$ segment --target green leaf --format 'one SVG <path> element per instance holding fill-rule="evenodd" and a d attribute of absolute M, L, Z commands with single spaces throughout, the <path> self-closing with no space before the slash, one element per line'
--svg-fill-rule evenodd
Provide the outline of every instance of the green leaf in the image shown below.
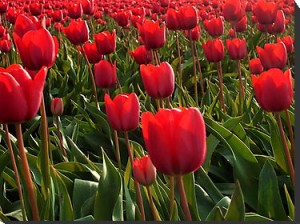
<path fill-rule="evenodd" d="M 291 198 L 287 189 L 286 185 L 284 185 L 284 189 L 286 197 L 288 207 L 289 213 L 290 218 L 293 220 L 295 220 L 295 207 Z"/>
<path fill-rule="evenodd" d="M 263 167 L 259 176 L 259 181 L 258 204 L 258 212 L 262 215 L 275 220 L 288 220 L 288 217 L 286 215 L 282 202 L 279 190 L 277 178 L 276 174 L 271 164 L 267 161 L 266 162 Z"/>
<path fill-rule="evenodd" d="M 243 194 L 240 186 L 239 181 L 236 181 L 235 190 L 232 196 L 230 204 L 228 209 L 225 215 L 225 220 L 228 221 L 244 221 L 245 215 L 245 208 Z"/>
<path fill-rule="evenodd" d="M 245 216 L 245 221 L 257 222 L 261 222 L 272 221 L 274 220 L 268 218 L 255 213 L 246 213 Z"/>
<path fill-rule="evenodd" d="M 221 214 L 223 218 L 222 212 L 222 211 L 223 210 L 225 213 L 225 208 L 229 208 L 228 207 L 230 203 L 230 199 L 226 196 L 227 197 L 224 197 L 215 205 L 206 218 L 205 222 L 206 221 L 215 221 L 216 218 L 220 220 L 220 213 Z M 217 211 L 218 210 L 221 208 L 222 210 Z M 221 218 L 222 221 L 224 219 L 222 218 Z"/>
<path fill-rule="evenodd" d="M 73 220 L 76 221 L 84 221 L 85 222 L 94 221 L 94 217 L 92 215 L 88 215 L 88 216 L 83 217 Z"/>
<path fill-rule="evenodd" d="M 130 194 L 128 188 L 126 184 L 124 184 L 125 200 L 126 216 L 126 221 L 134 221 L 135 219 L 135 206 Z"/>
<path fill-rule="evenodd" d="M 73 202 L 74 216 L 75 220 L 76 218 L 80 218 L 82 214 L 81 215 L 81 210 L 82 206 L 85 202 L 87 200 L 91 197 L 95 195 L 98 187 L 98 183 L 97 182 L 87 181 L 88 180 L 75 179 L 74 183 L 73 198 Z"/>
<path fill-rule="evenodd" d="M 116 220 L 122 221 L 123 219 L 122 191 L 122 182 L 121 177 L 118 171 L 107 156 L 104 151 L 102 151 L 103 155 L 103 169 L 101 177 L 99 182 L 94 208 L 94 216 L 95 220 L 111 220 L 118 221 Z"/>

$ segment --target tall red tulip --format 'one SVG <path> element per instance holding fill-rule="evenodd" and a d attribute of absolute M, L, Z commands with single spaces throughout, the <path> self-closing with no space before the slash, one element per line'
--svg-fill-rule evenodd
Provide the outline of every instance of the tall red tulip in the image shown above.
<path fill-rule="evenodd" d="M 180 23 L 180 28 L 183 30 L 187 30 L 195 28 L 198 24 L 199 21 L 196 8 L 192 6 L 185 6 L 180 9 L 180 15 L 179 19 Z"/>
<path fill-rule="evenodd" d="M 280 69 L 274 68 L 262 73 L 258 76 L 252 75 L 252 82 L 255 93 L 255 96 L 259 104 L 265 111 L 270 112 L 279 112 L 285 110 L 289 108 L 292 102 L 293 95 L 292 80 L 291 72 L 292 71 L 288 70 L 283 73 Z"/>
<path fill-rule="evenodd" d="M 83 12 L 86 15 L 93 15 L 95 11 L 94 0 L 83 0 L 81 1 Z"/>
<path fill-rule="evenodd" d="M 247 51 L 246 40 L 244 39 L 235 38 L 231 40 L 229 39 L 226 40 L 227 50 L 228 48 L 228 53 L 231 59 L 234 60 L 241 60 L 245 58 L 247 54 Z"/>
<path fill-rule="evenodd" d="M 49 31 L 43 28 L 29 31 L 21 38 L 15 33 L 13 33 L 13 37 L 18 51 L 24 66 L 28 69 L 34 71 L 40 70 L 44 66 L 48 67 L 48 68 L 52 67 L 55 62 L 58 51 L 58 42 L 56 37 L 52 37 Z"/>
<path fill-rule="evenodd" d="M 63 28 L 63 31 L 66 36 L 72 44 L 76 45 L 80 45 L 83 44 L 89 40 L 89 30 L 86 21 L 80 19 L 78 20 L 72 20 L 69 25 L 68 27 Z"/>
<path fill-rule="evenodd" d="M 159 65 L 156 66 L 151 64 L 145 65 L 140 65 L 140 70 L 143 82 L 145 89 L 149 96 L 157 99 L 158 98 L 165 98 L 171 96 L 174 90 L 175 83 L 175 79 L 173 70 L 171 66 L 168 62 L 164 62 Z"/>
<path fill-rule="evenodd" d="M 217 62 L 221 61 L 224 57 L 224 46 L 222 40 L 218 38 L 212 40 L 208 40 L 206 43 L 202 43 L 203 51 L 204 49 L 204 54 L 206 58 L 209 62 Z"/>
<path fill-rule="evenodd" d="M 105 102 L 105 106 L 106 112 L 110 126 L 115 130 L 120 131 L 130 131 L 135 129 L 138 127 L 139 121 L 140 105 L 136 94 L 134 93 L 130 93 L 132 94 L 120 94 L 118 95 L 112 100 L 108 94 L 105 94 L 104 100 Z"/>
<path fill-rule="evenodd" d="M 204 22 L 203 22 L 205 30 L 209 33 L 210 36 L 214 37 L 218 37 L 222 35 L 223 35 L 224 31 L 224 26 L 223 19 L 222 17 L 219 17 L 208 20 L 207 18 Z"/>
<path fill-rule="evenodd" d="M 166 15 L 166 25 L 169 30 L 179 30 L 180 28 L 180 23 L 178 17 L 179 19 L 179 12 L 172 8 L 168 8 Z"/>
<path fill-rule="evenodd" d="M 81 3 L 72 3 L 72 4 L 70 3 L 67 8 L 68 12 L 68 16 L 73 19 L 77 19 L 82 17 L 83 12 Z"/>
<path fill-rule="evenodd" d="M 140 65 L 143 64 L 148 64 L 153 61 L 152 53 L 149 49 L 148 51 L 145 46 L 139 46 L 133 51 L 128 52 L 130 53 L 130 54 L 134 59 L 136 63 Z"/>
<path fill-rule="evenodd" d="M 274 23 L 274 21 L 275 21 L 278 8 L 278 5 L 273 2 L 266 2 L 265 0 L 261 0 L 259 1 L 258 1 L 253 10 L 253 12 L 255 15 L 259 23 L 265 25 Z"/>
<path fill-rule="evenodd" d="M 242 17 L 235 25 L 235 31 L 238 32 L 244 32 L 247 28 L 247 17 L 246 15 Z"/>
<path fill-rule="evenodd" d="M 88 42 L 83 45 L 83 46 L 85 53 L 88 59 L 89 63 L 94 64 L 100 61 L 103 57 L 103 55 L 99 54 L 98 49 L 97 51 L 97 47 L 95 43 L 88 43 Z"/>
<path fill-rule="evenodd" d="M 150 112 L 146 112 L 142 114 L 142 131 L 146 147 L 146 148 L 153 163 L 157 170 L 165 174 L 173 176 L 182 175 L 195 171 L 202 165 L 205 160 L 206 154 L 206 132 L 204 120 L 200 112 L 197 108 L 179 108 L 175 109 L 161 109 L 154 115 Z"/>
<path fill-rule="evenodd" d="M 249 68 L 251 73 L 254 74 L 259 74 L 263 72 L 264 70 L 264 69 L 259 58 L 254 58 L 255 59 L 251 59 L 249 62 Z"/>
<path fill-rule="evenodd" d="M 103 55 L 106 55 L 114 52 L 116 48 L 116 34 L 115 30 L 111 33 L 108 31 L 104 31 L 98 34 L 94 34 L 94 39 L 99 53 Z"/>
<path fill-rule="evenodd" d="M 28 17 L 22 14 L 20 14 L 17 18 L 14 25 L 14 33 L 16 33 L 21 39 L 25 33 L 31 30 L 36 30 L 42 28 L 42 24 L 38 21 L 36 17 L 32 16 L 33 17 Z"/>
<path fill-rule="evenodd" d="M 132 169 L 135 180 L 139 183 L 145 186 L 149 186 L 155 181 L 156 177 L 156 169 L 153 164 L 149 156 L 147 155 L 139 159 L 135 159 L 133 165 Z"/>
<path fill-rule="evenodd" d="M 226 0 L 226 1 L 223 6 L 223 15 L 225 20 L 233 24 L 239 21 L 245 14 L 245 5 L 242 4 L 240 0 Z"/>
<path fill-rule="evenodd" d="M 115 86 L 117 81 L 116 64 L 116 62 L 114 62 L 113 66 L 111 63 L 105 60 L 101 60 L 101 61 L 96 64 L 95 63 L 94 70 L 95 82 L 97 87 L 107 89 Z"/>
<path fill-rule="evenodd" d="M 5 69 L 0 67 L 0 123 L 19 123 L 27 121 L 32 119 L 37 113 L 41 103 L 42 95 L 43 90 L 47 72 L 47 67 L 42 67 L 33 79 L 30 76 L 26 71 L 21 65 L 14 64 Z"/>
<path fill-rule="evenodd" d="M 282 38 L 280 39 L 281 38 L 277 38 L 277 42 L 279 43 L 280 42 L 284 43 L 288 54 L 289 53 L 290 53 L 294 51 L 294 38 L 293 38 L 290 36 L 286 36 Z"/>
<path fill-rule="evenodd" d="M 196 41 L 200 39 L 200 26 L 196 26 L 196 27 L 190 30 L 185 30 L 185 34 L 190 41 Z"/>
<path fill-rule="evenodd" d="M 129 28 L 129 24 L 130 26 L 129 21 L 131 16 L 131 12 L 129 11 L 119 11 L 116 16 L 115 19 L 119 26 L 121 26 L 123 28 Z"/>
<path fill-rule="evenodd" d="M 287 53 L 286 48 L 284 44 L 280 42 L 281 43 L 270 44 L 266 44 L 265 43 L 264 48 L 262 48 L 258 46 L 256 47 L 258 55 L 265 70 L 267 70 L 271 68 L 277 68 L 282 69 L 286 66 L 287 60 Z"/>
<path fill-rule="evenodd" d="M 268 26 L 268 32 L 272 34 L 276 34 L 283 33 L 285 29 L 285 16 L 282 10 L 278 10 L 277 13 L 276 18 L 273 24 Z"/>

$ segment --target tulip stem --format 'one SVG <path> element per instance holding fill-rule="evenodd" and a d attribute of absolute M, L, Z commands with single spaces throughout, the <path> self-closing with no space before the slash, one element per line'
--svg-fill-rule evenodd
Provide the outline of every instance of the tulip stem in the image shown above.
<path fill-rule="evenodd" d="M 291 122 L 291 120 L 288 110 L 285 110 L 285 114 L 286 116 L 288 129 L 289 135 L 291 146 L 291 157 L 294 158 L 294 136 L 292 127 Z"/>
<path fill-rule="evenodd" d="M 92 80 L 92 87 L 95 100 L 96 106 L 97 110 L 98 108 L 98 100 L 96 86 L 94 77 L 93 72 L 91 66 L 91 64 L 89 62 L 85 51 L 84 48 L 83 43 L 81 46 L 83 55 L 88 67 L 89 72 L 91 80 Z"/>
<path fill-rule="evenodd" d="M 240 102 L 240 111 L 242 114 L 243 110 L 243 105 L 245 98 L 245 94 L 244 87 L 242 79 L 241 68 L 240 60 L 238 60 L 237 63 L 238 76 L 239 80 L 239 86 Z"/>
<path fill-rule="evenodd" d="M 194 47 L 196 55 L 196 59 L 197 65 L 200 75 L 200 84 L 202 96 L 203 98 L 205 94 L 204 87 L 203 76 L 201 67 L 199 59 L 199 56 L 196 44 L 196 42 L 192 42 L 194 43 Z"/>
<path fill-rule="evenodd" d="M 116 150 L 116 157 L 118 164 L 119 170 L 121 173 L 121 167 L 122 169 L 121 164 L 120 153 L 119 146 L 118 135 L 117 130 L 114 130 L 114 138 Z"/>
<path fill-rule="evenodd" d="M 179 43 L 178 32 L 176 29 L 175 33 L 176 39 L 176 43 L 178 56 L 179 72 L 179 81 L 178 79 L 179 86 L 182 86 L 182 72 L 181 57 L 180 48 Z"/>
<path fill-rule="evenodd" d="M 176 177 L 177 179 L 177 184 L 180 196 L 181 205 L 185 214 L 185 217 L 187 221 L 192 221 L 192 219 L 189 208 L 184 187 L 183 180 L 182 176 L 178 176 Z"/>
<path fill-rule="evenodd" d="M 137 196 L 137 200 L 140 212 L 141 212 L 141 220 L 144 221 L 145 221 L 145 215 L 143 201 L 139 184 L 138 183 L 133 176 L 135 188 Z M 132 168 L 133 166 L 133 156 L 132 154 L 127 131 L 124 132 L 126 144 L 130 160 L 131 166 Z"/>
<path fill-rule="evenodd" d="M 33 182 L 31 178 L 30 170 L 27 159 L 23 140 L 21 124 L 20 123 L 16 123 L 15 126 L 18 143 L 19 149 L 20 159 L 21 157 L 21 162 L 25 178 L 25 182 L 27 191 L 28 194 L 30 207 L 31 207 L 32 217 L 34 221 L 39 221 L 39 214 L 36 197 L 35 195 Z"/>
<path fill-rule="evenodd" d="M 57 135 L 59 139 L 59 145 L 64 157 L 67 159 L 67 154 L 65 149 L 63 145 L 63 141 L 62 136 L 60 131 L 60 127 L 59 116 L 55 116 L 55 120 L 57 128 Z"/>
<path fill-rule="evenodd" d="M 26 221 L 27 219 L 24 203 L 24 199 L 21 187 L 19 175 L 18 171 L 14 154 L 11 142 L 9 135 L 8 125 L 6 124 L 4 124 L 4 127 L 6 135 L 6 140 L 9 151 L 10 156 L 14 172 L 15 172 L 15 178 L 19 195 L 20 199 L 21 208 L 23 219 L 23 221 Z"/>
<path fill-rule="evenodd" d="M 193 46 L 193 42 L 191 39 L 190 41 L 192 53 L 193 64 L 194 80 L 194 89 L 195 99 L 196 105 L 197 107 L 199 103 L 198 96 L 198 89 L 197 84 L 198 80 L 196 66 L 195 55 L 195 51 Z M 189 30 L 190 36 L 191 34 L 191 30 Z"/>
<path fill-rule="evenodd" d="M 294 168 L 292 162 L 291 156 L 288 148 L 285 136 L 281 119 L 280 114 L 280 112 L 276 112 L 275 115 L 276 119 L 279 129 L 282 142 L 285 154 L 288 167 L 292 181 L 292 184 L 294 188 Z"/>
<path fill-rule="evenodd" d="M 121 85 L 118 77 L 116 78 L 117 80 L 117 85 L 121 94 L 123 93 Z M 111 64 L 113 64 L 111 56 L 111 54 L 109 54 L 108 57 Z"/>
<path fill-rule="evenodd" d="M 146 186 L 147 191 L 149 199 L 149 201 L 152 213 L 155 221 L 160 221 L 160 219 L 157 213 L 157 211 L 153 201 L 153 198 L 151 193 L 150 188 L 149 186 Z"/>
<path fill-rule="evenodd" d="M 223 112 L 226 113 L 226 109 L 224 101 L 223 88 L 223 83 L 222 70 L 222 66 L 221 61 L 216 64 L 217 66 L 218 77 L 219 81 L 220 97 L 221 104 Z"/>
<path fill-rule="evenodd" d="M 172 216 L 174 211 L 174 203 L 176 203 L 175 199 L 174 186 L 174 177 L 172 176 L 170 176 L 170 221 L 172 220 Z"/>

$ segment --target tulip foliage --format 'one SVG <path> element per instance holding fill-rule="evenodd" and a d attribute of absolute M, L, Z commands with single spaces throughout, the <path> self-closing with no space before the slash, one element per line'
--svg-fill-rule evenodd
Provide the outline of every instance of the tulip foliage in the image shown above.
<path fill-rule="evenodd" d="M 295 152 L 294 133 L 295 123 L 294 2 L 290 0 L 222 0 L 152 0 L 136 1 L 88 0 L 66 1 L 53 0 L 45 1 L 6 0 L 0 2 L 0 222 L 17 221 L 154 221 L 295 221 Z"/>

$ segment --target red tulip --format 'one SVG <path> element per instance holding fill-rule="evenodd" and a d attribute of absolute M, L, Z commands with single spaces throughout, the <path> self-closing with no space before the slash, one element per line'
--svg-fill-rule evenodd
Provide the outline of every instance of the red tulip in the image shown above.
<path fill-rule="evenodd" d="M 285 47 L 286 47 L 287 53 L 290 53 L 294 51 L 294 47 L 293 42 L 294 44 L 294 39 L 290 36 L 286 36 L 282 38 L 280 39 L 281 38 L 277 38 L 277 39 L 278 44 L 280 42 L 284 43 Z"/>
<path fill-rule="evenodd" d="M 138 27 L 140 34 L 147 49 L 157 49 L 161 48 L 165 44 L 166 38 L 165 28 L 165 24 L 164 23 L 160 29 L 159 25 L 159 21 L 155 22 L 150 20 L 145 20 L 144 24 L 140 26 L 139 24 Z"/>
<path fill-rule="evenodd" d="M 106 55 L 114 52 L 116 48 L 116 34 L 115 30 L 111 33 L 108 31 L 104 31 L 98 34 L 94 34 L 94 39 L 99 53 L 103 55 Z"/>
<path fill-rule="evenodd" d="M 251 59 L 249 62 L 249 64 L 250 72 L 253 74 L 259 74 L 263 72 L 264 70 L 264 69 L 259 58 L 253 58 L 255 59 Z"/>
<path fill-rule="evenodd" d="M 95 10 L 94 1 L 95 0 L 83 0 L 81 1 L 83 12 L 86 15 L 93 15 Z"/>
<path fill-rule="evenodd" d="M 56 37 L 52 37 L 49 31 L 43 28 L 29 31 L 28 30 L 22 38 L 17 35 L 19 34 L 13 33 L 13 37 L 18 51 L 24 66 L 28 69 L 34 71 L 40 70 L 44 66 L 48 67 L 48 68 L 52 67 L 55 62 L 58 51 L 58 42 Z"/>
<path fill-rule="evenodd" d="M 258 46 L 256 46 L 257 52 L 263 66 L 265 70 L 267 70 L 271 68 L 277 68 L 282 69 L 286 66 L 287 60 L 287 53 L 285 45 L 282 43 L 276 43 L 274 44 L 265 44 L 264 49 Z"/>
<path fill-rule="evenodd" d="M 156 169 L 151 161 L 150 157 L 147 156 L 149 155 L 146 155 L 139 159 L 135 159 L 132 166 L 132 169 L 135 180 L 140 184 L 144 185 L 145 186 L 149 186 L 155 181 L 156 177 Z"/>
<path fill-rule="evenodd" d="M 2 1 L 1 3 L 0 1 L 0 14 L 3 14 L 7 12 L 8 6 L 7 2 Z"/>
<path fill-rule="evenodd" d="M 135 27 L 137 28 L 137 24 L 142 25 L 144 23 L 144 19 L 146 19 L 142 16 L 140 16 L 132 15 L 130 18 L 131 24 Z"/>
<path fill-rule="evenodd" d="M 63 19 L 63 15 L 62 10 L 57 10 L 52 13 L 52 17 L 54 22 L 61 22 Z"/>
<path fill-rule="evenodd" d="M 279 10 L 278 9 L 276 18 L 273 24 L 268 26 L 269 29 L 268 30 L 269 33 L 272 34 L 277 33 L 275 34 L 283 33 L 285 29 L 285 18 L 284 14 L 282 10 Z"/>
<path fill-rule="evenodd" d="M 104 100 L 105 102 L 105 106 L 107 115 L 110 126 L 115 130 L 120 131 L 130 131 L 135 129 L 138 127 L 139 121 L 140 105 L 136 94 L 134 93 L 130 93 L 132 94 L 120 94 L 118 95 L 112 100 L 108 94 L 105 94 Z"/>
<path fill-rule="evenodd" d="M 246 40 L 244 39 L 235 38 L 231 40 L 229 39 L 226 40 L 227 50 L 228 48 L 228 53 L 231 59 L 234 60 L 241 60 L 245 58 L 247 54 L 247 51 Z"/>
<path fill-rule="evenodd" d="M 173 70 L 171 66 L 168 62 L 164 62 L 159 65 L 155 66 L 151 64 L 145 65 L 140 65 L 140 71 L 145 89 L 149 96 L 157 99 L 158 98 L 165 98 L 171 96 L 174 90 L 175 83 L 175 79 Z"/>
<path fill-rule="evenodd" d="M 129 21 L 131 16 L 131 12 L 129 11 L 122 11 L 118 12 L 115 18 L 115 19 L 119 26 L 123 27 L 124 28 L 129 28 Z"/>
<path fill-rule="evenodd" d="M 182 30 L 187 30 L 195 28 L 198 24 L 199 20 L 198 21 L 197 11 L 195 7 L 191 6 L 185 6 L 180 9 L 180 15 L 179 19 L 180 27 Z"/>
<path fill-rule="evenodd" d="M 100 61 L 103 57 L 103 55 L 99 54 L 97 48 L 96 44 L 94 43 L 85 43 L 83 46 L 85 53 L 88 59 L 89 63 L 94 64 Z"/>
<path fill-rule="evenodd" d="M 38 21 L 36 17 L 28 17 L 22 14 L 20 14 L 17 18 L 14 25 L 14 33 L 16 33 L 21 39 L 25 33 L 31 30 L 36 30 L 42 28 L 42 26 L 40 22 Z"/>
<path fill-rule="evenodd" d="M 259 23 L 264 24 L 273 24 L 276 18 L 277 10 L 278 9 L 276 4 L 273 2 L 267 2 L 263 0 L 259 0 L 261 1 L 258 1 L 254 9 L 253 8 L 253 13 L 254 13 Z"/>
<path fill-rule="evenodd" d="M 42 12 L 42 7 L 43 5 L 36 2 L 29 4 L 30 13 L 34 16 L 37 16 L 41 14 Z"/>
<path fill-rule="evenodd" d="M 149 49 L 148 51 L 145 46 L 139 46 L 134 50 L 136 51 L 131 51 L 129 52 L 130 54 L 134 59 L 136 63 L 140 65 L 141 64 L 148 64 L 153 61 L 152 53 Z"/>
<path fill-rule="evenodd" d="M 59 98 L 57 97 L 53 99 L 51 103 L 51 113 L 55 116 L 61 116 L 63 113 L 64 108 L 62 98 Z"/>
<path fill-rule="evenodd" d="M 196 27 L 190 30 L 185 30 L 185 34 L 190 41 L 196 41 L 200 39 L 200 26 L 196 26 Z"/>
<path fill-rule="evenodd" d="M 158 171 L 171 176 L 182 175 L 195 171 L 202 165 L 205 160 L 206 154 L 206 132 L 204 120 L 201 114 L 197 108 L 179 108 L 177 109 L 160 109 L 157 114 L 154 115 L 150 112 L 146 112 L 142 114 L 142 131 L 147 151 L 154 165 Z"/>
<path fill-rule="evenodd" d="M 283 73 L 280 69 L 274 68 L 262 73 L 258 76 L 252 75 L 252 79 L 253 87 L 255 92 L 255 96 L 259 104 L 265 111 L 270 112 L 279 112 L 285 110 L 289 108 L 292 102 L 293 94 L 292 81 L 291 72 L 292 71 L 288 70 Z"/>
<path fill-rule="evenodd" d="M 223 15 L 225 20 L 231 23 L 235 23 L 241 19 L 245 14 L 245 6 L 241 4 L 240 0 L 226 0 L 226 1 L 223 6 Z"/>
<path fill-rule="evenodd" d="M 37 113 L 41 103 L 42 95 L 43 90 L 47 72 L 47 67 L 42 67 L 33 79 L 30 76 L 26 71 L 21 65 L 14 64 L 5 69 L 0 67 L 0 123 L 18 123 L 28 121 L 32 119 Z"/>
<path fill-rule="evenodd" d="M 13 8 L 9 8 L 6 14 L 7 19 L 10 23 L 14 24 L 18 15 L 21 14 L 21 11 Z"/>
<path fill-rule="evenodd" d="M 172 8 L 168 8 L 166 15 L 166 25 L 169 30 L 178 30 L 180 29 L 179 16 L 179 12 Z"/>
<path fill-rule="evenodd" d="M 81 3 L 75 4 L 77 3 L 72 3 L 74 4 L 69 4 L 67 8 L 68 12 L 68 16 L 73 19 L 77 19 L 82 17 L 83 12 Z"/>
<path fill-rule="evenodd" d="M 214 37 L 218 37 L 222 35 L 223 35 L 224 31 L 224 26 L 223 19 L 221 17 L 217 17 L 210 20 L 204 20 L 204 26 L 205 30 L 209 33 L 210 36 Z"/>
<path fill-rule="evenodd" d="M 235 28 L 236 32 L 244 32 L 247 28 L 247 17 L 246 15 L 244 16 L 235 24 Z"/>
<path fill-rule="evenodd" d="M 113 66 L 111 63 L 105 60 L 101 60 L 101 61 L 96 64 L 95 63 L 94 70 L 95 82 L 97 87 L 107 89 L 115 86 L 117 81 L 116 64 L 116 62 L 114 62 Z"/>
<path fill-rule="evenodd" d="M 1 24 L 0 26 L 0 38 L 4 37 L 3 36 L 6 32 L 5 26 L 4 28 Z"/>
<path fill-rule="evenodd" d="M 80 19 L 76 21 L 74 20 L 71 21 L 68 27 L 63 28 L 63 31 L 71 43 L 75 45 L 79 45 L 83 44 L 89 40 L 89 30 L 86 21 Z"/>
<path fill-rule="evenodd" d="M 12 42 L 9 40 L 2 39 L 4 40 L 0 40 L 0 51 L 6 53 L 10 52 L 12 48 Z"/>
<path fill-rule="evenodd" d="M 210 62 L 217 62 L 221 61 L 224 57 L 224 46 L 222 40 L 218 38 L 217 38 L 213 40 L 209 40 L 205 43 L 202 43 L 202 45 L 206 59 Z"/>

